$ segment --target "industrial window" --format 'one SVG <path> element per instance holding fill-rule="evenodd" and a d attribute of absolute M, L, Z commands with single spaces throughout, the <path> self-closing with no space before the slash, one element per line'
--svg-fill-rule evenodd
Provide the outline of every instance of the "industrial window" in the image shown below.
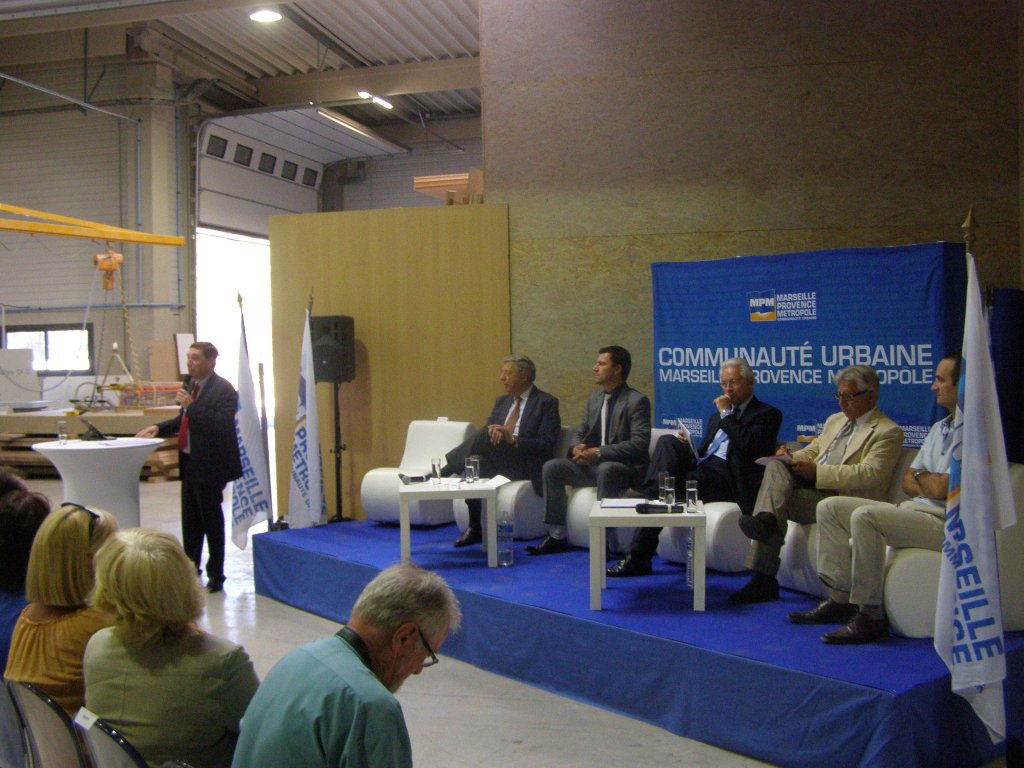
<path fill-rule="evenodd" d="M 210 134 L 207 143 L 207 154 L 220 158 L 224 158 L 225 156 L 228 144 L 227 140 L 214 134 Z"/>
<path fill-rule="evenodd" d="M 41 325 L 7 326 L 3 345 L 9 349 L 30 349 L 33 353 L 33 369 L 42 375 L 65 375 L 69 373 L 90 375 L 95 372 L 93 349 L 93 330 L 91 322 L 84 325 Z"/>
<path fill-rule="evenodd" d="M 263 152 L 261 154 L 258 166 L 259 170 L 264 173 L 273 174 L 276 166 L 277 158 L 269 153 Z"/>
<path fill-rule="evenodd" d="M 241 144 L 237 144 L 235 150 L 234 157 L 233 159 L 235 163 L 246 166 L 250 166 L 253 155 L 253 148 Z"/>
<path fill-rule="evenodd" d="M 315 169 L 305 168 L 303 175 L 302 184 L 311 187 L 315 187 L 317 182 L 318 173 Z"/>
<path fill-rule="evenodd" d="M 281 174 L 284 179 L 293 181 L 297 178 L 298 165 L 291 161 L 285 160 L 283 163 L 282 172 Z"/>

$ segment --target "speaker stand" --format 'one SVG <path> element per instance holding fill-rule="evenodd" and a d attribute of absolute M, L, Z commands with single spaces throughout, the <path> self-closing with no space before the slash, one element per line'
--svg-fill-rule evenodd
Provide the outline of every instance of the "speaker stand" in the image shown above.
<path fill-rule="evenodd" d="M 342 494 L 342 452 L 346 447 L 341 440 L 340 399 L 340 381 L 335 379 L 332 383 L 333 389 L 333 411 L 334 445 L 333 449 L 335 470 L 335 496 L 336 510 L 334 515 L 328 522 L 348 522 L 352 519 L 343 515 Z"/>

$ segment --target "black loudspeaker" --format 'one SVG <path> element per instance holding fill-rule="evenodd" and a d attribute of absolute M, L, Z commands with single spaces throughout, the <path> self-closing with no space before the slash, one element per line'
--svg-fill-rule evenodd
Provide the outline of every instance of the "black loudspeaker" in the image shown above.
<path fill-rule="evenodd" d="M 312 316 L 310 320 L 310 324 L 314 369 L 314 378 L 316 382 L 348 382 L 353 380 L 355 376 L 354 319 L 349 316 Z"/>

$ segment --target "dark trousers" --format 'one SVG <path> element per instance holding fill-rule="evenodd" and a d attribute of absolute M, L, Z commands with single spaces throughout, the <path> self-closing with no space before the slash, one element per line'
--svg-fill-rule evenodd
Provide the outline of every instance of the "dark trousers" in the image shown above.
<path fill-rule="evenodd" d="M 660 472 L 668 472 L 676 481 L 677 500 L 685 497 L 685 484 L 687 480 L 696 480 L 698 484 L 698 496 L 703 502 L 734 501 L 726 461 L 713 456 L 698 466 L 688 445 L 673 435 L 663 435 L 656 445 L 648 472 L 639 490 L 650 499 L 658 498 L 658 476 Z M 637 558 L 650 559 L 656 552 L 661 528 L 651 527 L 641 527 L 635 532 L 630 553 Z"/>
<path fill-rule="evenodd" d="M 486 427 L 474 434 L 464 445 L 447 455 L 449 466 L 445 469 L 451 474 L 458 474 L 464 471 L 465 456 L 474 455 L 480 458 L 480 476 L 488 478 L 500 474 L 512 480 L 526 480 L 530 478 L 517 453 L 517 449 L 505 442 L 495 445 L 491 443 L 488 431 Z M 469 516 L 469 527 L 481 530 L 482 499 L 466 499 Z M 457 455 L 461 456 L 463 464 L 457 467 L 451 465 L 453 458 Z"/>
<path fill-rule="evenodd" d="M 190 457 L 186 454 L 180 454 L 182 527 L 182 539 L 184 551 L 196 566 L 197 572 L 202 573 L 201 565 L 204 537 L 208 546 L 208 555 L 206 573 L 210 582 L 222 582 L 224 578 L 225 538 L 225 524 L 222 507 L 224 484 L 194 482 L 189 471 Z"/>

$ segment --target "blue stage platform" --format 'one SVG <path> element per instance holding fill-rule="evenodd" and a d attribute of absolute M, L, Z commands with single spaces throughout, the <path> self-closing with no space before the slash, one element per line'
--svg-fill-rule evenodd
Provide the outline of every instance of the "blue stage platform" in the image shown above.
<path fill-rule="evenodd" d="M 818 640 L 823 628 L 791 625 L 785 614 L 812 606 L 810 597 L 784 591 L 779 602 L 743 607 L 729 606 L 725 598 L 746 581 L 746 575 L 708 573 L 707 612 L 694 613 L 683 569 L 656 560 L 653 576 L 609 581 L 602 612 L 589 611 L 588 552 L 579 549 L 560 556 L 530 558 L 518 541 L 514 568 L 488 569 L 481 548 L 452 549 L 457 530 L 453 525 L 412 531 L 412 557 L 419 564 L 444 575 L 458 595 L 464 610 L 463 628 L 445 643 L 444 654 L 519 680 L 664 727 L 671 732 L 779 765 L 811 768 L 855 766 L 974 766 L 1001 755 L 1002 745 L 992 745 L 965 701 L 950 692 L 949 674 L 928 641 L 897 638 L 868 646 L 827 646 Z M 398 527 L 354 521 L 305 530 L 270 532 L 253 537 L 256 592 L 337 621 L 344 621 L 359 591 L 378 571 L 399 559 Z M 1010 677 L 1006 685 L 1011 736 L 1024 736 L 1024 632 L 1008 635 Z"/>

